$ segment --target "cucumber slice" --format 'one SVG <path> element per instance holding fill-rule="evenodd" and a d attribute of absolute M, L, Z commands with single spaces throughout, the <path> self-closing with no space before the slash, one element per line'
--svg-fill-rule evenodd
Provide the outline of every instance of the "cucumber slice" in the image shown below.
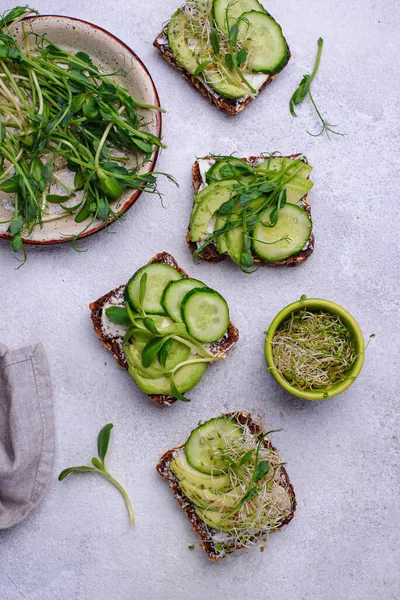
<path fill-rule="evenodd" d="M 214 19 L 220 31 L 226 35 L 228 32 L 226 25 L 226 11 L 228 8 L 229 25 L 231 26 L 235 23 L 236 19 L 246 12 L 254 10 L 256 11 L 265 12 L 265 10 L 258 0 L 239 0 L 235 1 L 229 0 L 214 0 L 212 10 Z"/>
<path fill-rule="evenodd" d="M 235 178 L 235 174 L 229 173 L 229 166 L 235 167 L 235 166 L 243 169 L 243 174 L 238 177 L 239 180 L 247 180 L 250 175 L 251 177 L 251 171 L 246 172 L 247 163 L 241 159 L 234 157 L 228 157 L 217 160 L 206 173 L 206 183 L 209 184 L 219 180 L 225 180 L 229 179 L 231 180 Z M 226 174 L 223 172 L 226 171 Z"/>
<path fill-rule="evenodd" d="M 139 311 L 140 307 L 147 313 L 160 314 L 164 314 L 164 310 L 161 304 L 162 295 L 167 284 L 171 281 L 176 281 L 182 279 L 183 275 L 176 269 L 168 265 L 157 263 L 153 263 L 138 270 L 129 281 L 125 289 L 124 295 L 126 300 L 130 301 L 135 309 Z M 146 291 L 142 308 L 140 306 L 139 296 L 140 290 L 140 282 L 142 277 L 146 272 L 147 278 Z"/>
<path fill-rule="evenodd" d="M 192 242 L 201 241 L 207 234 L 207 227 L 212 217 L 224 203 L 230 199 L 233 189 L 237 182 L 234 180 L 218 181 L 210 185 L 201 190 L 195 199 L 195 204 L 192 211 L 190 222 L 190 238 Z"/>
<path fill-rule="evenodd" d="M 204 343 L 211 343 L 217 341 L 224 335 L 228 328 L 230 320 L 228 306 L 224 298 L 217 291 L 207 288 L 195 289 L 187 293 L 182 302 L 181 307 L 181 311 L 182 317 L 190 335 L 196 339 Z"/>
<path fill-rule="evenodd" d="M 290 163 L 294 161 L 295 159 L 284 157 L 274 157 L 269 159 L 264 162 L 260 163 L 254 168 L 256 172 L 263 172 L 284 170 L 289 167 Z M 310 175 L 312 170 L 312 166 L 308 164 L 303 162 L 296 170 L 296 176 L 301 177 L 307 179 Z"/>
<path fill-rule="evenodd" d="M 238 41 L 245 46 L 249 56 L 247 64 L 247 68 L 254 72 L 260 72 L 268 74 L 273 74 L 283 69 L 289 59 L 289 55 L 287 45 L 282 33 L 281 27 L 269 14 L 252 10 L 243 14 L 239 24 L 239 30 Z"/>
<path fill-rule="evenodd" d="M 193 289 L 206 287 L 204 283 L 198 280 L 189 278 L 180 279 L 182 280 L 170 282 L 165 289 L 161 301 L 161 303 L 166 313 L 176 322 L 182 322 L 181 311 L 181 303 L 186 294 Z"/>
<path fill-rule="evenodd" d="M 189 46 L 186 32 L 188 24 L 186 16 L 180 8 L 173 15 L 170 20 L 167 33 L 169 46 L 177 63 L 193 75 L 198 66 L 198 60 L 193 50 Z"/>
<path fill-rule="evenodd" d="M 176 386 L 182 394 L 190 390 L 198 384 L 202 377 L 207 367 L 207 363 L 200 363 L 189 364 L 178 369 L 174 375 L 174 381 Z M 141 390 L 148 394 L 164 395 L 171 396 L 171 378 L 166 376 L 153 379 L 143 377 L 139 371 L 133 365 L 129 364 L 129 372 Z"/>
<path fill-rule="evenodd" d="M 154 379 L 162 377 L 168 372 L 182 362 L 186 361 L 189 357 L 190 353 L 190 348 L 176 340 L 172 340 L 170 349 L 166 360 L 165 367 L 162 366 L 157 357 L 149 367 L 145 368 L 142 361 L 142 353 L 145 346 L 153 337 L 150 333 L 141 332 L 136 334 L 131 344 L 124 346 L 124 351 L 129 364 L 137 370 L 141 376 L 150 379 Z"/>
<path fill-rule="evenodd" d="M 310 236 L 312 228 L 312 222 L 307 212 L 294 204 L 286 204 L 279 212 L 279 218 L 277 224 L 273 227 L 266 227 L 261 224 L 262 221 L 268 223 L 272 208 L 269 208 L 261 214 L 261 222 L 254 228 L 253 235 L 252 247 L 255 254 L 264 260 L 269 261 L 280 261 L 299 253 L 306 243 Z"/>
<path fill-rule="evenodd" d="M 243 434 L 243 429 L 234 419 L 221 417 L 212 419 L 193 430 L 185 445 L 185 452 L 187 460 L 192 467 L 202 473 L 209 474 L 217 474 L 226 473 L 229 466 L 229 460 L 225 457 L 228 449 L 231 449 L 241 443 Z"/>

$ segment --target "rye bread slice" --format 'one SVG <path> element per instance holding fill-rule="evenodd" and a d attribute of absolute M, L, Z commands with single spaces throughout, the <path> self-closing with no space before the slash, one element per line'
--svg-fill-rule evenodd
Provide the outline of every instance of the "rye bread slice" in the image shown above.
<path fill-rule="evenodd" d="M 121 285 L 90 304 L 91 317 L 95 331 L 104 347 L 109 350 L 117 361 L 124 369 L 128 369 L 128 365 L 122 345 L 122 340 L 127 328 L 121 326 L 113 326 L 113 330 L 107 329 L 107 321 L 104 320 L 103 309 L 109 305 L 124 306 L 125 302 L 123 297 L 125 285 Z M 220 340 L 209 345 L 210 351 L 216 355 L 225 355 L 234 345 L 238 341 L 239 333 L 236 327 L 231 322 L 226 333 Z M 148 264 L 156 263 L 167 264 L 178 270 L 185 278 L 189 275 L 180 267 L 172 256 L 166 252 L 162 252 L 151 259 Z M 149 395 L 150 399 L 162 405 L 170 406 L 176 401 L 175 397 L 162 395 Z"/>
<path fill-rule="evenodd" d="M 220 95 L 209 86 L 207 86 L 203 80 L 196 77 L 178 64 L 169 45 L 167 33 L 168 29 L 168 22 L 155 40 L 153 44 L 161 54 L 164 59 L 174 68 L 178 70 L 189 83 L 196 89 L 211 103 L 221 110 L 232 116 L 236 115 L 245 109 L 253 99 L 249 96 L 242 99 L 237 100 L 225 98 Z M 259 89 L 257 96 L 278 76 L 280 72 L 268 76 L 266 80 Z M 288 52 L 288 62 L 291 56 L 289 47 L 285 39 Z"/>
<path fill-rule="evenodd" d="M 156 468 L 159 474 L 169 482 L 169 486 L 172 490 L 175 498 L 182 509 L 186 514 L 194 531 L 200 538 L 200 544 L 208 556 L 211 561 L 215 562 L 223 558 L 234 551 L 245 547 L 241 544 L 231 544 L 227 541 L 223 546 L 222 551 L 217 552 L 216 547 L 216 543 L 212 538 L 212 532 L 216 532 L 216 530 L 210 529 L 197 515 L 194 504 L 186 497 L 180 487 L 178 479 L 171 470 L 169 465 L 173 459 L 176 452 L 181 449 L 184 445 L 182 444 L 166 452 L 161 458 Z M 279 471 L 279 475 L 276 482 L 287 490 L 291 499 L 291 506 L 289 514 L 285 517 L 273 531 L 279 529 L 290 522 L 294 516 L 296 508 L 296 499 L 294 489 L 291 483 L 286 469 L 282 466 Z M 227 413 L 220 416 L 225 417 L 232 417 L 240 424 L 245 425 L 254 436 L 258 437 L 264 433 L 264 428 L 252 418 L 251 413 L 239 412 Z M 265 438 L 263 442 L 263 446 L 278 452 L 269 439 Z M 257 541 L 258 538 L 264 538 L 266 534 L 260 534 L 250 541 Z"/>
<path fill-rule="evenodd" d="M 265 261 L 254 255 L 253 254 L 254 262 L 260 265 L 265 265 L 274 267 L 279 266 L 296 266 L 306 261 L 313 252 L 315 243 L 315 238 L 312 232 L 306 245 L 299 253 L 280 261 Z M 230 257 L 226 254 L 220 254 L 217 249 L 214 243 L 210 243 L 199 255 L 199 258 L 214 263 L 222 261 Z M 193 165 L 192 170 L 192 177 L 195 196 L 199 191 L 203 181 L 198 161 L 196 160 Z M 298 204 L 301 208 L 305 209 L 311 219 L 311 208 L 308 194 L 303 196 Z M 250 156 L 252 157 L 241 159 L 253 166 L 266 158 L 259 156 Z M 197 248 L 197 243 L 190 241 L 190 224 L 186 238 L 190 251 L 193 254 Z M 308 165 L 308 159 L 300 153 L 281 157 L 294 159 L 302 156 L 303 162 Z M 203 158 L 211 161 L 213 157 L 207 156 Z"/>

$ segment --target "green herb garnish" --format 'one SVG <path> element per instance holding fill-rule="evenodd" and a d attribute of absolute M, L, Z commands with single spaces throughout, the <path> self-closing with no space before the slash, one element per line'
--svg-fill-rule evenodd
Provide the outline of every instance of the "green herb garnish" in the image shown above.
<path fill-rule="evenodd" d="M 329 139 L 329 133 L 341 136 L 345 135 L 332 129 L 335 125 L 330 124 L 322 115 L 317 107 L 311 92 L 311 84 L 317 73 L 319 68 L 323 46 L 323 38 L 318 38 L 318 49 L 315 64 L 311 75 L 304 75 L 298 87 L 292 96 L 290 103 L 290 112 L 293 117 L 297 117 L 294 107 L 304 101 L 307 97 L 309 97 L 318 117 L 322 124 L 322 128 L 318 133 L 314 134 L 307 131 L 311 136 L 317 137 L 326 132 Z"/>
<path fill-rule="evenodd" d="M 122 217 L 112 203 L 120 198 L 125 190 L 132 189 L 158 194 L 156 173 L 140 174 L 140 167 L 149 161 L 156 148 L 165 147 L 160 138 L 146 130 L 148 118 L 141 115 L 138 109 L 150 111 L 163 109 L 142 102 L 132 97 L 128 91 L 99 70 L 90 57 L 84 52 L 72 53 L 58 46 L 44 35 L 22 29 L 25 33 L 23 46 L 19 44 L 10 29 L 22 18 L 36 12 L 28 7 L 17 7 L 0 19 L 0 146 L 0 190 L 15 195 L 11 200 L 13 216 L 7 221 L 13 252 L 24 251 L 22 237 L 30 234 L 35 227 L 71 214 L 78 224 L 90 219 L 74 239 L 74 243 L 97 219 L 109 223 Z M 61 176 L 67 170 L 75 174 L 73 186 L 68 185 Z M 62 209 L 55 213 L 48 210 L 50 205 L 57 205 Z M 132 159 L 135 165 L 129 167 L 127 161 Z M 125 74 L 122 68 L 117 74 Z"/>
<path fill-rule="evenodd" d="M 273 356 L 276 369 L 290 384 L 302 390 L 323 389 L 346 378 L 357 356 L 353 341 L 350 332 L 337 315 L 323 312 L 314 313 L 304 309 L 293 314 L 275 333 L 272 340 Z"/>
<path fill-rule="evenodd" d="M 131 503 L 126 491 L 110 474 L 105 467 L 105 457 L 108 450 L 111 428 L 112 430 L 114 424 L 110 423 L 103 427 L 98 436 L 97 442 L 98 454 L 99 458 L 92 458 L 92 467 L 88 466 L 76 466 L 65 469 L 58 475 L 58 480 L 61 481 L 72 473 L 87 472 L 97 473 L 103 476 L 117 488 L 124 498 L 128 511 L 131 524 L 135 525 L 134 515 Z"/>

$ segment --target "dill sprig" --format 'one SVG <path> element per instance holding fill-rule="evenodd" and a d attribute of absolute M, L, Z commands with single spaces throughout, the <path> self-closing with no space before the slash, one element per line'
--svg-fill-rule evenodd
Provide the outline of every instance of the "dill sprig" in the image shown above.
<path fill-rule="evenodd" d="M 324 312 L 313 313 L 305 309 L 294 313 L 290 317 L 274 335 L 272 342 L 275 368 L 290 384 L 302 390 L 322 389 L 345 379 L 356 358 L 356 351 L 349 331 L 338 315 Z"/>

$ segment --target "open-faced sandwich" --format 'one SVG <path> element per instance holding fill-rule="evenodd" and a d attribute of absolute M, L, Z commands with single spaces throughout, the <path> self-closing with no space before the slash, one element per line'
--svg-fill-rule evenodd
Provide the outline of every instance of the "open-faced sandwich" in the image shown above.
<path fill-rule="evenodd" d="M 192 172 L 195 194 L 187 239 L 192 255 L 215 263 L 228 257 L 244 271 L 251 271 L 255 264 L 263 263 L 273 266 L 286 265 L 295 266 L 305 261 L 314 250 L 314 241 L 308 192 L 314 185 L 309 178 L 312 168 L 305 157 L 299 154 L 285 157 L 276 154 L 247 158 L 209 156 L 195 161 Z"/>
<path fill-rule="evenodd" d="M 200 281 L 189 277 L 177 264 L 172 256 L 164 252 L 157 255 L 145 266 L 139 269 L 126 284 L 108 293 L 90 305 L 92 321 L 96 332 L 105 347 L 111 351 L 120 365 L 127 369 L 141 390 L 156 402 L 169 406 L 178 399 L 188 401 L 184 394 L 197 385 L 211 363 L 225 358 L 227 351 L 238 341 L 238 330 L 230 321 L 228 305 L 223 297 Z"/>
<path fill-rule="evenodd" d="M 169 22 L 155 40 L 154 45 L 171 65 L 180 70 L 186 79 L 204 96 L 218 107 L 232 115 L 237 114 L 269 84 L 286 65 L 290 57 L 290 52 L 280 26 L 257 0 L 189 0 L 174 13 Z"/>
<path fill-rule="evenodd" d="M 269 533 L 290 522 L 294 515 L 296 507 L 295 493 L 278 452 L 267 437 L 268 433 L 246 413 L 235 412 L 212 419 L 200 425 L 192 431 L 186 443 L 166 452 L 157 466 L 158 474 L 167 479 L 177 501 L 188 517 L 193 529 L 200 537 L 202 546 L 212 561 L 217 561 L 237 549 L 248 547 L 265 540 Z"/>

